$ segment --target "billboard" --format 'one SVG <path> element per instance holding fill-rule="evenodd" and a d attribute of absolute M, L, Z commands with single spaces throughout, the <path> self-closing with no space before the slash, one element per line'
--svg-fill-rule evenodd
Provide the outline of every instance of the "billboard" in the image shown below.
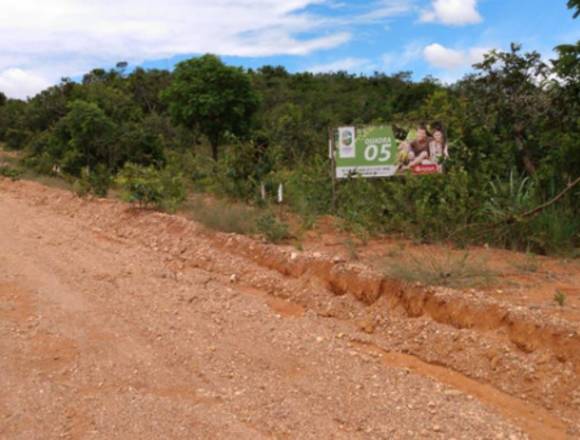
<path fill-rule="evenodd" d="M 397 168 L 397 143 L 391 127 L 383 124 L 383 126 L 349 127 L 341 127 L 337 130 L 335 156 L 337 178 L 346 178 L 351 176 L 372 177 L 383 177 L 395 175 Z"/>
<path fill-rule="evenodd" d="M 356 176 L 365 178 L 386 177 L 409 173 L 419 175 L 442 173 L 442 159 L 448 157 L 448 149 L 444 134 L 442 129 L 435 129 L 430 132 L 425 128 L 421 127 L 409 131 L 405 139 L 397 140 L 390 125 L 357 127 L 349 126 L 339 128 L 335 131 L 334 146 L 334 153 L 336 177 L 340 179 Z"/>

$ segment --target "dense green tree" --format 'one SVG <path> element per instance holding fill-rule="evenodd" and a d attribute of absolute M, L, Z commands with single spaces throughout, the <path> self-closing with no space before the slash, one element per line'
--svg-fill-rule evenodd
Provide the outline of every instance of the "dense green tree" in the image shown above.
<path fill-rule="evenodd" d="M 161 92 L 167 88 L 171 80 L 171 74 L 167 71 L 155 69 L 147 70 L 138 68 L 128 76 L 128 88 L 133 97 L 133 99 L 141 108 L 146 113 L 150 113 L 155 112 L 159 113 L 166 111 L 166 106 L 161 99 Z"/>
<path fill-rule="evenodd" d="M 0 142 L 8 141 L 7 136 L 10 133 L 28 131 L 26 124 L 26 113 L 27 107 L 24 101 L 13 99 L 7 99 L 4 104 L 5 105 L 0 106 Z M 10 145 L 11 149 L 15 147 L 15 145 Z M 17 148 L 20 148 L 24 145 L 18 145 Z"/>
<path fill-rule="evenodd" d="M 486 54 L 484 61 L 473 66 L 479 71 L 464 81 L 462 86 L 473 106 L 472 107 L 474 120 L 483 127 L 487 128 L 501 140 L 513 145 L 513 155 L 531 176 L 536 172 L 537 161 L 541 155 L 540 146 L 537 141 L 538 133 L 542 128 L 551 107 L 550 97 L 544 88 L 550 71 L 537 52 L 521 54 L 521 46 L 513 43 L 509 52 L 493 51 Z"/>
<path fill-rule="evenodd" d="M 569 0 L 567 4 L 568 4 L 568 8 L 573 9 L 574 11 L 574 18 L 578 18 L 576 17 L 580 16 L 580 0 Z"/>
<path fill-rule="evenodd" d="M 190 127 L 196 127 L 207 137 L 211 146 L 213 159 L 218 160 L 218 149 L 226 134 L 244 137 L 250 133 L 252 117 L 258 107 L 258 98 L 252 87 L 249 76 L 240 68 L 227 66 L 217 57 L 213 55 L 206 55 L 179 63 L 173 74 L 172 82 L 164 94 L 169 106 L 169 111 L 175 122 Z"/>
<path fill-rule="evenodd" d="M 41 92 L 28 101 L 26 108 L 26 116 L 28 128 L 33 131 L 42 131 L 47 130 L 68 112 L 68 103 L 72 98 L 76 85 L 68 80 L 64 80 L 58 85 L 52 86 Z"/>
<path fill-rule="evenodd" d="M 3 92 L 0 92 L 0 106 L 6 105 L 5 104 L 7 100 L 7 98 L 6 96 Z"/>
<path fill-rule="evenodd" d="M 72 102 L 69 106 L 69 112 L 56 125 L 53 131 L 53 137 L 51 141 L 52 149 L 51 153 L 55 160 L 55 164 L 61 166 L 65 172 L 78 176 L 83 167 L 93 168 L 98 164 L 105 164 L 112 170 L 118 160 L 118 153 L 114 147 L 114 134 L 115 126 L 113 122 L 97 104 L 78 100 Z"/>

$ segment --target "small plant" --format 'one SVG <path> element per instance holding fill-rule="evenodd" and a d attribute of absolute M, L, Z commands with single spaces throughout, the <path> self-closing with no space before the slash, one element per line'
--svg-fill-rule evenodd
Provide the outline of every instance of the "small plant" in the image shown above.
<path fill-rule="evenodd" d="M 304 249 L 302 242 L 298 241 L 297 240 L 294 244 L 295 249 L 301 252 L 305 250 Z"/>
<path fill-rule="evenodd" d="M 86 197 L 90 192 L 90 184 L 88 180 L 88 176 L 84 172 L 84 168 L 81 173 L 81 177 L 73 182 L 72 190 L 77 196 L 82 197 Z"/>
<path fill-rule="evenodd" d="M 553 298 L 556 303 L 561 307 L 562 307 L 565 305 L 567 297 L 565 293 L 564 293 L 560 290 L 556 290 L 556 291 Z"/>
<path fill-rule="evenodd" d="M 10 180 L 14 181 L 18 180 L 21 176 L 23 171 L 6 166 L 0 166 L 0 176 L 6 177 L 12 179 Z"/>
<path fill-rule="evenodd" d="M 159 170 L 151 166 L 145 167 L 129 163 L 127 163 L 117 178 L 117 181 L 121 186 L 123 190 L 123 197 L 127 202 L 136 203 L 141 207 L 152 207 L 170 212 L 174 212 L 181 204 L 185 200 L 186 192 L 182 177 L 179 173 L 176 174 L 167 168 Z"/>
<path fill-rule="evenodd" d="M 394 278 L 410 282 L 419 282 L 426 285 L 436 285 L 460 288 L 486 286 L 492 284 L 494 277 L 493 272 L 488 269 L 485 261 L 471 258 L 470 254 L 466 252 L 461 255 L 454 255 L 451 251 L 442 255 L 435 253 L 429 253 L 419 257 L 411 254 L 405 258 L 389 261 L 385 273 Z"/>
<path fill-rule="evenodd" d="M 516 261 L 512 263 L 514 267 L 521 271 L 526 272 L 534 273 L 538 271 L 540 265 L 538 261 L 538 257 L 533 254 L 528 252 L 525 257 L 523 261 Z"/>
<path fill-rule="evenodd" d="M 240 203 L 234 203 L 223 200 L 213 200 L 209 201 L 203 200 L 201 196 L 195 195 L 190 198 L 184 207 L 184 211 L 187 216 L 211 229 L 223 232 L 249 235 L 256 233 L 256 222 L 260 212 L 256 209 Z"/>
<path fill-rule="evenodd" d="M 91 172 L 88 167 L 82 168 L 80 178 L 74 181 L 72 190 L 79 196 L 83 197 L 91 193 L 99 197 L 106 197 L 112 180 L 109 172 L 105 165 L 100 164 Z"/>
<path fill-rule="evenodd" d="M 401 256 L 402 255 L 402 251 L 400 249 L 396 248 L 392 249 L 390 249 L 386 254 L 387 257 L 392 258 L 397 258 Z"/>
<path fill-rule="evenodd" d="M 256 225 L 257 229 L 260 233 L 264 235 L 267 240 L 273 243 L 278 243 L 285 239 L 290 238 L 289 228 L 288 224 L 284 222 L 279 221 L 274 214 L 269 212 L 257 218 Z"/>
<path fill-rule="evenodd" d="M 356 242 L 355 244 L 354 240 L 350 237 L 345 240 L 344 244 L 346 248 L 348 256 L 349 259 L 355 261 L 359 259 L 359 257 Z"/>

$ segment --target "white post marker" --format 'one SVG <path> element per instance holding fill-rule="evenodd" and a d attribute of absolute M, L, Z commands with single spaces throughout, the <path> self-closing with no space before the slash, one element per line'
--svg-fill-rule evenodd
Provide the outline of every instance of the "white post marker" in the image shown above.
<path fill-rule="evenodd" d="M 283 201 L 283 184 L 279 184 L 278 189 L 278 193 L 277 197 L 278 203 L 282 203 Z"/>

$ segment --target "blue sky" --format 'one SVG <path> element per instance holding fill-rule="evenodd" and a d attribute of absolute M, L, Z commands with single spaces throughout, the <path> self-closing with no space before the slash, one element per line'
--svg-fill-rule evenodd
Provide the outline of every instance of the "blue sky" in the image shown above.
<path fill-rule="evenodd" d="M 28 97 L 66 76 L 75 78 L 95 67 L 113 67 L 117 61 L 126 60 L 133 66 L 172 68 L 177 61 L 207 52 L 219 54 L 227 63 L 255 68 L 266 64 L 283 65 L 291 72 L 304 71 L 320 72 L 342 70 L 357 73 L 412 71 L 416 80 L 430 74 L 446 82 L 452 82 L 464 75 L 490 49 L 507 49 L 511 41 L 522 43 L 525 50 L 537 50 L 549 59 L 555 45 L 580 40 L 580 20 L 574 21 L 565 0 L 298 0 L 166 0 L 43 0 L 0 0 L 0 90 L 12 97 Z"/>

